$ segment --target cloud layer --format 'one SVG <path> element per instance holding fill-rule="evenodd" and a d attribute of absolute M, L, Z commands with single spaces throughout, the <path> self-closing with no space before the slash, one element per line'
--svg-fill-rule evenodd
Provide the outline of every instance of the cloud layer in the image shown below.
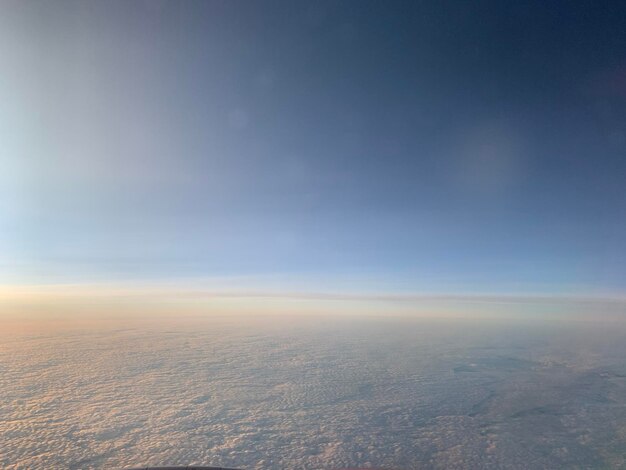
<path fill-rule="evenodd" d="M 164 323 L 141 326 L 120 322 L 112 327 L 0 336 L 0 467 L 9 469 L 82 468 L 199 464 L 265 469 L 371 466 L 395 468 L 551 468 L 578 465 L 589 468 L 624 464 L 619 450 L 626 442 L 626 347 L 619 342 L 624 328 L 572 327 L 533 324 L 457 323 L 429 320 L 315 320 L 302 318 L 288 321 L 197 321 L 191 325 Z"/>

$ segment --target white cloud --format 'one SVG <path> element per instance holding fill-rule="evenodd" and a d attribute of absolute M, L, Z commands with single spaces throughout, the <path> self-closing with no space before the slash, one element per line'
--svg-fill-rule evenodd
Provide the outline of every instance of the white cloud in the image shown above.
<path fill-rule="evenodd" d="M 556 341 L 554 332 L 538 326 L 498 326 L 485 322 L 471 330 L 467 324 L 419 320 L 339 320 L 331 324 L 303 318 L 284 324 L 198 322 L 190 326 L 117 324 L 115 328 L 0 336 L 0 467 L 8 469 L 79 468 L 112 468 L 129 466 L 206 464 L 260 469 L 377 466 L 392 468 L 478 468 L 490 465 L 500 468 L 540 468 L 580 461 L 590 466 L 604 464 L 617 456 L 624 436 L 626 384 L 614 364 L 624 365 L 624 347 L 616 334 L 583 337 L 573 329 Z"/>

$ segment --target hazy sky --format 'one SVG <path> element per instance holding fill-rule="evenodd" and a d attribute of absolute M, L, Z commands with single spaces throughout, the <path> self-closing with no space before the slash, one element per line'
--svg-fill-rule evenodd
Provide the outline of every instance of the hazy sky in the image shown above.
<path fill-rule="evenodd" d="M 111 282 L 138 279 L 239 278 L 322 290 L 344 285 L 349 290 L 437 292 L 625 292 L 626 280 L 626 5 L 615 2 L 343 2 L 189 1 L 172 2 L 4 1 L 0 12 L 0 283 Z"/>

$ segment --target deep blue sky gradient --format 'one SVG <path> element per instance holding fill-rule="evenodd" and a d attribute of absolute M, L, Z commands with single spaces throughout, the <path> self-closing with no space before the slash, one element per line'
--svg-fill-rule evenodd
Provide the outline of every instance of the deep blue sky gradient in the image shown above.
<path fill-rule="evenodd" d="M 337 280 L 353 279 L 352 288 L 370 290 L 518 292 L 625 291 L 626 279 L 626 7 L 618 2 L 265 2 L 14 2 L 3 2 L 0 23 L 0 124 L 3 130 L 0 218 L 1 280 L 24 283 L 226 276 L 296 278 L 310 290 L 323 290 Z"/>

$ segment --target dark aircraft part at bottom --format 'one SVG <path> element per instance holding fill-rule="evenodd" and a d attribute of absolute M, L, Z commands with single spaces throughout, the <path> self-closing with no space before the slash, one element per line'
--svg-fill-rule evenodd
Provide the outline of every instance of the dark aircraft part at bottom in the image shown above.
<path fill-rule="evenodd" d="M 227 468 L 221 467 L 196 466 L 167 466 L 165 467 L 139 467 L 128 469 L 126 470 L 238 470 L 236 469 Z"/>
<path fill-rule="evenodd" d="M 218 467 L 196 466 L 168 466 L 164 467 L 138 467 L 127 469 L 125 470 L 239 470 L 237 469 Z M 360 469 L 358 468 L 348 468 L 342 470 L 382 470 L 384 469 L 376 468 Z"/>

